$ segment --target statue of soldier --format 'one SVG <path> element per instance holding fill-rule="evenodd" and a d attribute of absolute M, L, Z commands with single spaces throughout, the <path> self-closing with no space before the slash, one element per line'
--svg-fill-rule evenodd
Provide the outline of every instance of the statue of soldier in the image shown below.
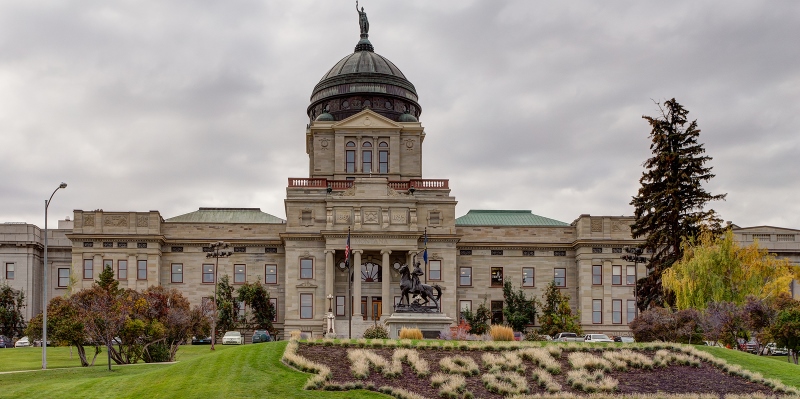
<path fill-rule="evenodd" d="M 411 274 L 412 276 L 412 286 L 410 292 L 413 294 L 419 292 L 420 288 L 420 277 L 424 274 L 420 266 L 420 262 L 415 262 L 414 264 L 415 266 Z"/>

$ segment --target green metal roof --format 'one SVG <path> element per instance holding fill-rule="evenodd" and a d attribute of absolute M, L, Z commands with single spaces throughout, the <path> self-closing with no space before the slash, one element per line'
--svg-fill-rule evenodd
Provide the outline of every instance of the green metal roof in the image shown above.
<path fill-rule="evenodd" d="M 470 210 L 467 214 L 456 219 L 456 226 L 570 226 L 567 223 L 552 219 L 533 214 L 530 210 Z"/>
<path fill-rule="evenodd" d="M 282 219 L 267 213 L 261 212 L 260 208 L 200 208 L 197 211 L 169 218 L 164 222 L 188 222 L 211 223 L 225 223 L 278 224 L 286 222 Z"/>

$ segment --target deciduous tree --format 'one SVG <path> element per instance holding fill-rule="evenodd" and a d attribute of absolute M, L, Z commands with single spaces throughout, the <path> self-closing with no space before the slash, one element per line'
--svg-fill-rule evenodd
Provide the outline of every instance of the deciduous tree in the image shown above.
<path fill-rule="evenodd" d="M 22 312 L 25 306 L 25 294 L 20 290 L 16 290 L 5 283 L 0 286 L 0 335 L 4 335 L 10 337 L 21 336 L 25 328 L 25 318 Z"/>
<path fill-rule="evenodd" d="M 687 122 L 688 112 L 674 98 L 659 105 L 660 115 L 656 117 L 643 116 L 651 126 L 650 137 L 652 141 L 650 148 L 653 156 L 644 162 L 645 171 L 640 179 L 641 186 L 631 202 L 636 220 L 630 229 L 634 238 L 645 237 L 644 247 L 652 254 L 648 264 L 650 274 L 637 282 L 638 308 L 643 310 L 651 306 L 663 306 L 672 302 L 669 294 L 664 291 L 661 279 L 662 273 L 682 257 L 681 243 L 684 238 L 698 235 L 702 226 L 706 226 L 713 231 L 719 231 L 721 222 L 713 209 L 706 209 L 710 201 L 725 199 L 725 194 L 711 195 L 701 185 L 714 177 L 706 163 L 712 159 L 698 141 L 700 131 L 697 126 L 697 121 Z"/>
<path fill-rule="evenodd" d="M 483 335 L 489 330 L 488 321 L 491 317 L 491 313 L 486 304 L 485 299 L 484 302 L 478 306 L 475 312 L 464 308 L 461 312 L 462 316 L 466 321 L 469 326 L 469 330 L 468 333 L 476 335 Z"/>
<path fill-rule="evenodd" d="M 570 297 L 562 294 L 560 289 L 556 286 L 554 281 L 551 281 L 543 295 L 541 314 L 539 318 L 540 326 L 540 334 L 545 335 L 554 335 L 563 332 L 573 332 L 579 335 L 583 334 L 579 319 L 579 314 L 573 312 L 569 304 Z"/>
<path fill-rule="evenodd" d="M 229 276 L 226 274 L 220 278 L 217 289 L 217 307 L 218 311 L 217 328 L 217 332 L 224 332 L 236 329 L 239 322 L 238 307 L 234 298 L 234 288 L 231 286 Z"/>
<path fill-rule="evenodd" d="M 272 324 L 275 314 L 275 309 L 271 302 L 269 293 L 263 285 L 259 282 L 253 283 L 246 283 L 237 290 L 238 300 L 245 303 L 251 310 L 252 318 L 251 322 L 254 328 L 268 330 L 274 336 L 276 332 Z"/>

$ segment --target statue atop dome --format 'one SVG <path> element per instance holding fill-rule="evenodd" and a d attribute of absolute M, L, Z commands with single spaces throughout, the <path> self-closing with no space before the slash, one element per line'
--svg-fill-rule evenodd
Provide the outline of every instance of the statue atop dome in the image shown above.
<path fill-rule="evenodd" d="M 368 34 L 369 30 L 369 24 L 366 12 L 365 13 L 364 9 L 362 5 L 360 12 L 358 6 L 358 0 L 356 0 L 356 9 L 359 14 L 359 18 L 360 32 L 362 36 Z"/>

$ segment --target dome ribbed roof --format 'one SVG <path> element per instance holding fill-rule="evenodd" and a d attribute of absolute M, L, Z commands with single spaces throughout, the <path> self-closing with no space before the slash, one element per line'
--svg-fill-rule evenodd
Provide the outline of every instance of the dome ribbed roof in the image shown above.
<path fill-rule="evenodd" d="M 359 51 L 346 56 L 331 68 L 322 78 L 321 82 L 327 79 L 346 74 L 365 73 L 377 73 L 395 76 L 407 81 L 405 76 L 391 61 L 380 55 L 369 51 Z M 414 86 L 408 81 L 408 85 Z"/>

